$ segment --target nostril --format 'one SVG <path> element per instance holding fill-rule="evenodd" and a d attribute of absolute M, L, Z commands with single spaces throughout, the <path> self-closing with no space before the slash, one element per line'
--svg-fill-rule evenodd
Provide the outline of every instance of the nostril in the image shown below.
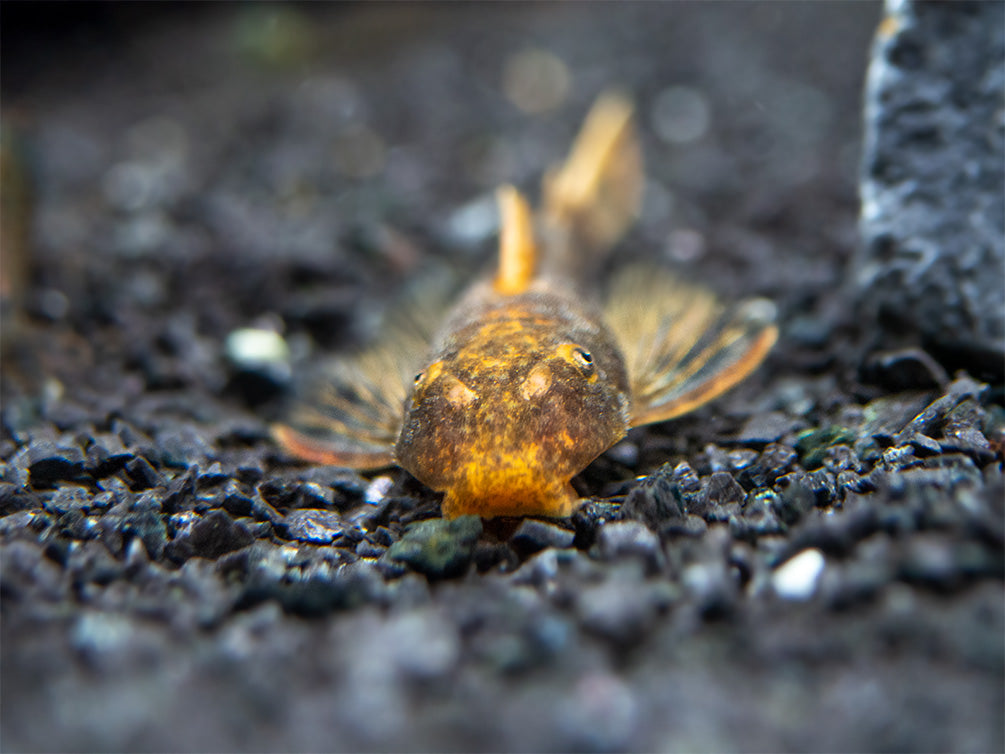
<path fill-rule="evenodd" d="M 544 394 L 550 389 L 552 382 L 550 371 L 545 365 L 538 365 L 533 368 L 520 386 L 520 394 L 526 400 L 531 400 Z"/>

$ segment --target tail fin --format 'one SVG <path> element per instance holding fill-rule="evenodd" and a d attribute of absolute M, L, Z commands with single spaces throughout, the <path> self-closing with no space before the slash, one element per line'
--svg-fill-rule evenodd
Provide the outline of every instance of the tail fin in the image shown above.
<path fill-rule="evenodd" d="M 596 259 L 619 239 L 637 215 L 641 205 L 644 176 L 640 149 L 633 123 L 633 106 L 624 94 L 609 92 L 600 97 L 593 106 L 565 163 L 551 170 L 545 177 L 543 189 L 543 219 L 548 227 L 566 239 L 563 246 L 578 256 L 572 261 L 577 267 L 590 260 L 591 255 Z"/>

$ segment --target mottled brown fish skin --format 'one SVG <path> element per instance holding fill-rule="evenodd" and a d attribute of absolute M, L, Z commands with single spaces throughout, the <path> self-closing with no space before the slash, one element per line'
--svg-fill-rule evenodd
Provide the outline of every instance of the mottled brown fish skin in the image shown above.
<path fill-rule="evenodd" d="M 398 462 L 427 486 L 446 493 L 441 510 L 446 518 L 473 513 L 484 517 L 540 515 L 560 517 L 572 515 L 577 498 L 569 479 L 626 434 L 631 414 L 628 381 L 622 356 L 602 320 L 580 304 L 572 293 L 553 289 L 538 280 L 526 294 L 498 295 L 486 284 L 472 291 L 448 322 L 428 366 L 417 378 L 406 407 L 404 425 L 394 451 Z"/>

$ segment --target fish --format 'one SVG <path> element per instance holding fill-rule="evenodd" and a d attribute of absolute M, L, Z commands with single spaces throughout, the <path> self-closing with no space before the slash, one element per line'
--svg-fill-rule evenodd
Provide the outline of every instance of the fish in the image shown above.
<path fill-rule="evenodd" d="M 762 298 L 725 303 L 709 289 L 658 265 L 632 264 L 610 276 L 605 298 L 596 284 L 599 271 L 640 210 L 645 179 L 631 100 L 620 91 L 602 93 L 590 110 L 566 160 L 543 176 L 541 209 L 534 213 L 522 193 L 508 184 L 497 191 L 500 219 L 498 266 L 493 273 L 475 281 L 445 313 L 439 326 L 431 325 L 436 311 L 403 315 L 376 344 L 352 358 L 342 359 L 300 402 L 287 421 L 273 426 L 274 439 L 291 455 L 305 461 L 371 470 L 398 465 L 432 490 L 443 494 L 440 513 L 448 520 L 460 516 L 565 518 L 582 503 L 570 480 L 623 438 L 631 428 L 674 419 L 716 398 L 746 378 L 764 359 L 778 338 L 775 305 Z"/>

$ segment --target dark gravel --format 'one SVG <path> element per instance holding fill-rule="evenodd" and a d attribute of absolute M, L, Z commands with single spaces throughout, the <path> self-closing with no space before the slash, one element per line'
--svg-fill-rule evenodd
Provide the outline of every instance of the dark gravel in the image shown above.
<path fill-rule="evenodd" d="M 307 5 L 83 6 L 53 25 L 27 7 L 3 3 L 4 196 L 32 196 L 18 211 L 4 203 L 3 278 L 17 283 L 4 299 L 0 463 L 0 746 L 4 751 L 681 750 L 1002 751 L 1005 747 L 1005 515 L 1003 386 L 911 341 L 874 353 L 876 320 L 862 318 L 850 272 L 857 242 L 857 182 L 863 80 L 880 7 L 870 4 Z M 560 157 L 593 97 L 615 83 L 635 96 L 650 181 L 644 214 L 615 261 L 644 258 L 680 265 L 730 296 L 764 294 L 779 303 L 783 337 L 762 370 L 729 395 L 683 419 L 634 432 L 573 481 L 588 502 L 568 521 L 441 521 L 436 497 L 399 470 L 367 475 L 292 462 L 271 443 L 268 431 L 294 381 L 325 353 L 346 351 L 374 336 L 382 311 L 435 278 L 467 279 L 492 258 L 492 189 L 506 180 L 533 191 L 544 166 Z M 956 206 L 936 194 L 928 212 Z"/>

